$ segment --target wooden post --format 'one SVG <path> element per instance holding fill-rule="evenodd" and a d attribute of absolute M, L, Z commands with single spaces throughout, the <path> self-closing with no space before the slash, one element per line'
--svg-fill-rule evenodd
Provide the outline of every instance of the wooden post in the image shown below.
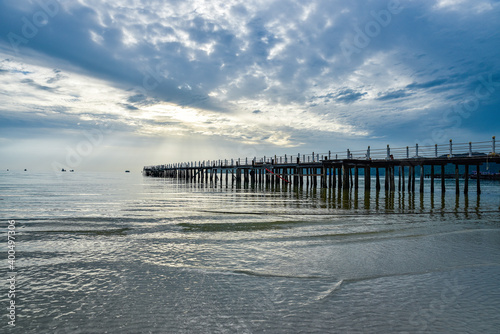
<path fill-rule="evenodd" d="M 455 164 L 455 183 L 456 189 L 455 187 L 456 193 L 458 195 L 460 191 L 459 190 L 459 168 L 458 164 Z"/>
<path fill-rule="evenodd" d="M 420 166 L 420 193 L 423 193 L 424 191 L 424 166 L 422 163 Z"/>
<path fill-rule="evenodd" d="M 408 166 L 408 183 L 407 188 L 408 186 L 408 192 L 411 192 L 411 184 L 412 180 L 411 182 L 412 172 L 412 166 Z"/>
<path fill-rule="evenodd" d="M 480 180 L 480 167 L 479 163 L 476 167 L 477 179 L 477 194 L 479 195 L 481 193 Z"/>
<path fill-rule="evenodd" d="M 405 190 L 405 166 L 401 166 L 401 179 L 402 183 L 401 184 L 402 186 L 401 191 L 404 192 Z"/>
<path fill-rule="evenodd" d="M 364 177 L 365 185 L 365 189 L 366 191 L 370 191 L 371 185 L 371 169 L 369 166 L 365 166 Z"/>
<path fill-rule="evenodd" d="M 344 190 L 348 190 L 349 188 L 349 173 L 348 168 L 346 164 L 342 164 L 342 168 L 343 180 L 342 189 Z"/>
<path fill-rule="evenodd" d="M 343 188 L 342 179 L 342 177 L 343 165 L 341 169 L 341 167 L 338 168 L 338 189 L 339 189 Z"/>
<path fill-rule="evenodd" d="M 402 166 L 398 166 L 398 191 L 401 191 L 401 178 L 402 170 Z"/>
<path fill-rule="evenodd" d="M 333 183 L 334 175 L 332 175 L 333 173 L 333 169 L 334 168 L 330 167 L 328 169 L 328 175 L 329 173 L 328 178 L 329 178 L 328 181 L 328 187 L 331 188 L 333 187 Z"/>
<path fill-rule="evenodd" d="M 358 181 L 359 175 L 358 166 L 355 166 L 355 171 L 354 169 L 355 177 L 354 175 L 355 181 L 354 186 L 355 190 L 358 190 L 359 186 L 359 179 Z"/>
<path fill-rule="evenodd" d="M 446 190 L 445 187 L 445 165 L 441 165 L 441 192 L 444 194 Z"/>
<path fill-rule="evenodd" d="M 384 190 L 387 192 L 389 190 L 389 186 L 390 174 L 389 168 L 387 165 L 385 168 L 384 186 Z"/>
<path fill-rule="evenodd" d="M 416 171 L 415 166 L 412 166 L 412 191 L 414 194 L 415 190 L 416 176 Z"/>
<path fill-rule="evenodd" d="M 430 175 L 431 181 L 431 188 L 430 190 L 432 195 L 434 192 L 434 180 L 435 178 L 434 165 L 431 165 L 431 171 Z"/>
<path fill-rule="evenodd" d="M 390 182 L 390 188 L 391 192 L 394 192 L 395 190 L 395 166 L 390 166 L 391 175 Z"/>
<path fill-rule="evenodd" d="M 464 182 L 464 194 L 468 195 L 468 187 L 469 171 L 469 165 L 465 165 L 465 169 Z"/>
<path fill-rule="evenodd" d="M 353 186 L 353 177 L 352 168 L 349 167 L 348 169 L 349 171 L 350 184 L 350 188 L 354 187 Z"/>
<path fill-rule="evenodd" d="M 331 174 L 332 178 L 332 183 L 331 188 L 335 189 L 336 187 L 336 167 L 334 166 L 332 166 L 331 170 L 332 176 Z"/>
<path fill-rule="evenodd" d="M 309 168 L 305 167 L 307 168 L 303 168 L 303 173 L 305 174 L 303 174 L 305 179 L 306 187 L 307 189 L 309 186 L 309 177 L 310 179 L 309 172 Z"/>
<path fill-rule="evenodd" d="M 321 188 L 325 188 L 326 186 L 326 169 L 323 165 L 321 168 L 321 173 L 320 184 Z"/>
<path fill-rule="evenodd" d="M 380 184 L 379 169 L 380 168 L 376 167 L 376 191 L 379 191 L 380 189 Z"/>
<path fill-rule="evenodd" d="M 303 179 L 303 167 L 298 167 L 299 179 L 299 186 L 302 187 L 303 187 L 304 180 Z"/>

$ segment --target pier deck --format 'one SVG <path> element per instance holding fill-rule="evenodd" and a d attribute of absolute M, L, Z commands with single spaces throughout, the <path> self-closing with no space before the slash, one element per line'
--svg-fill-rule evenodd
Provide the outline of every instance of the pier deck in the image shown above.
<path fill-rule="evenodd" d="M 184 179 L 188 182 L 210 183 L 211 186 L 253 186 L 257 185 L 311 187 L 347 189 L 360 187 L 360 175 L 364 175 L 363 180 L 363 188 L 369 191 L 371 187 L 372 173 L 375 172 L 375 188 L 381 190 L 380 169 L 384 171 L 384 190 L 389 191 L 396 191 L 396 175 L 398 191 L 415 192 L 416 179 L 419 178 L 419 191 L 424 193 L 424 177 L 430 178 L 431 194 L 435 191 L 435 178 L 441 179 L 441 191 L 445 193 L 445 178 L 452 178 L 456 179 L 455 190 L 459 194 L 459 180 L 464 178 L 463 193 L 469 193 L 468 180 L 472 178 L 476 179 L 476 193 L 481 193 L 481 179 L 498 179 L 496 174 L 481 175 L 480 167 L 484 164 L 500 164 L 500 156 L 495 151 L 495 136 L 491 141 L 461 144 L 455 144 L 450 140 L 448 145 L 420 146 L 391 149 L 388 144 L 386 149 L 380 150 L 352 151 L 348 150 L 339 157 L 339 153 L 316 154 L 266 157 L 209 161 L 187 162 L 143 167 L 144 176 Z M 447 173 L 446 169 L 450 170 L 450 164 L 455 173 Z"/>

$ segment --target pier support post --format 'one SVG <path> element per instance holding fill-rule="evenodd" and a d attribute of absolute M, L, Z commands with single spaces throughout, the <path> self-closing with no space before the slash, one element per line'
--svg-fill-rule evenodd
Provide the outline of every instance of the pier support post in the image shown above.
<path fill-rule="evenodd" d="M 364 175 L 364 187 L 366 191 L 370 191 L 371 185 L 371 170 L 369 166 L 365 166 Z"/>
<path fill-rule="evenodd" d="M 389 166 L 386 166 L 385 169 L 384 186 L 384 190 L 387 192 L 389 189 L 390 171 L 390 170 Z"/>
<path fill-rule="evenodd" d="M 408 192 L 411 192 L 412 178 L 412 168 L 411 164 L 408 168 Z"/>
<path fill-rule="evenodd" d="M 420 189 L 419 188 L 421 194 L 422 193 L 424 192 L 424 166 L 422 163 L 420 166 L 420 185 L 419 183 Z"/>
<path fill-rule="evenodd" d="M 402 166 L 398 166 L 398 191 L 401 191 L 401 180 L 402 168 L 403 168 Z"/>
<path fill-rule="evenodd" d="M 445 187 L 445 165 L 441 165 L 441 190 L 443 194 L 444 194 L 446 190 Z"/>
<path fill-rule="evenodd" d="M 477 194 L 478 196 L 481 192 L 480 181 L 481 176 L 480 171 L 480 167 L 479 163 L 476 167 L 477 179 Z"/>
<path fill-rule="evenodd" d="M 379 169 L 377 166 L 376 171 L 376 191 L 380 191 L 380 182 Z"/>
<path fill-rule="evenodd" d="M 395 166 L 390 166 L 391 175 L 390 182 L 390 188 L 391 192 L 394 192 L 395 190 Z"/>
<path fill-rule="evenodd" d="M 348 190 L 349 188 L 349 169 L 347 165 L 346 164 L 342 164 L 342 168 L 343 180 L 342 189 L 344 190 Z"/>
<path fill-rule="evenodd" d="M 416 192 L 415 191 L 415 183 L 416 177 L 415 166 L 412 166 L 412 193 Z"/>
<path fill-rule="evenodd" d="M 332 178 L 331 179 L 332 183 L 331 188 L 335 189 L 336 187 L 336 167 L 334 166 L 332 166 L 331 170 L 332 176 L 331 174 Z"/>
<path fill-rule="evenodd" d="M 339 189 L 343 188 L 342 183 L 342 174 L 343 168 L 339 167 L 338 170 L 338 189 Z"/>
<path fill-rule="evenodd" d="M 354 170 L 355 176 L 354 174 L 355 181 L 354 186 L 355 190 L 358 190 L 359 186 L 359 171 L 357 166 L 355 166 L 355 172 Z"/>
<path fill-rule="evenodd" d="M 405 190 L 405 166 L 401 166 L 401 187 L 402 185 L 401 191 L 404 192 Z"/>
<path fill-rule="evenodd" d="M 431 194 L 433 194 L 435 189 L 434 188 L 434 182 L 435 176 L 434 165 L 431 165 L 431 169 L 430 173 L 431 183 L 430 188 Z"/>
<path fill-rule="evenodd" d="M 464 183 L 464 194 L 467 195 L 468 193 L 468 187 L 469 171 L 469 165 L 465 165 Z"/>
<path fill-rule="evenodd" d="M 460 192 L 459 189 L 459 168 L 458 164 L 455 164 L 455 187 L 456 193 L 458 196 Z"/>

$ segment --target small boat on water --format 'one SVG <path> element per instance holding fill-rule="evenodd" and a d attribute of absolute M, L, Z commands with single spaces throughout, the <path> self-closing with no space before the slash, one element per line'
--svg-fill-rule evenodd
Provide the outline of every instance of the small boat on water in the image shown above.
<path fill-rule="evenodd" d="M 130 171 L 128 170 L 126 170 L 125 173 L 130 173 Z"/>
<path fill-rule="evenodd" d="M 63 167 L 61 171 L 62 172 L 66 172 L 66 171 Z"/>
<path fill-rule="evenodd" d="M 27 170 L 28 169 L 24 169 L 25 173 Z"/>
<path fill-rule="evenodd" d="M 73 168 L 71 171 L 70 169 L 70 172 L 74 172 Z"/>

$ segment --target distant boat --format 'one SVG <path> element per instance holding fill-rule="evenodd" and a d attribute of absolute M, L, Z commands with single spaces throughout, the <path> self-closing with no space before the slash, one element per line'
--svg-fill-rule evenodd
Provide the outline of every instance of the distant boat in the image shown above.
<path fill-rule="evenodd" d="M 27 169 L 24 169 L 24 171 L 27 171 Z"/>
<path fill-rule="evenodd" d="M 9 171 L 9 169 L 6 170 Z"/>
<path fill-rule="evenodd" d="M 128 170 L 126 170 L 125 173 L 130 173 L 130 171 Z"/>
<path fill-rule="evenodd" d="M 70 172 L 74 172 L 73 168 L 71 171 L 70 169 Z"/>
<path fill-rule="evenodd" d="M 62 172 L 66 172 L 66 171 L 63 167 L 61 171 Z"/>

